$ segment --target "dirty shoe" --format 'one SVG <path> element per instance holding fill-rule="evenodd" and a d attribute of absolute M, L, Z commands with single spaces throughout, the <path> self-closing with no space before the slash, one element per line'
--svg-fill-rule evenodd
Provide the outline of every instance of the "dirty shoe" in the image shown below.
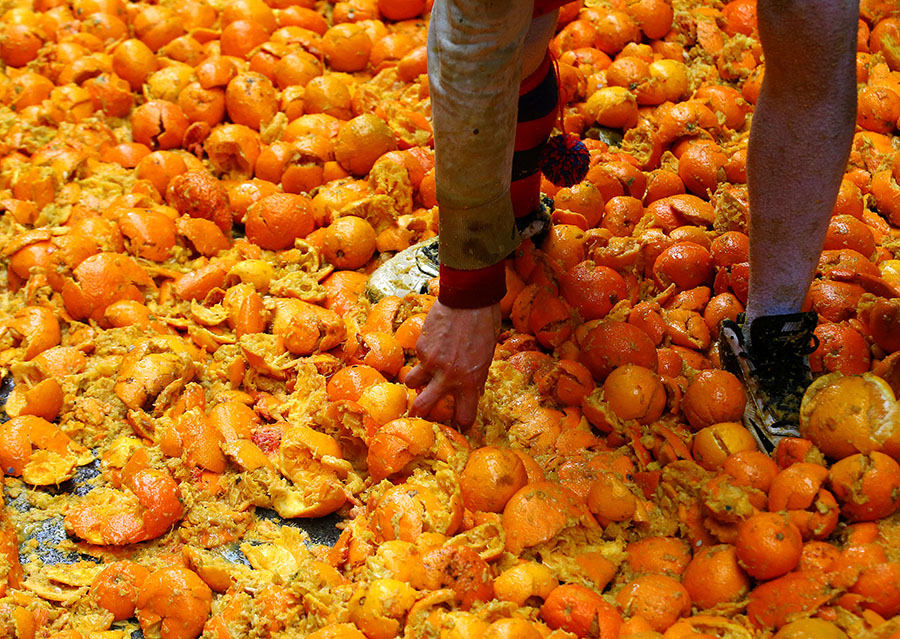
<path fill-rule="evenodd" d="M 813 332 L 817 324 L 817 313 L 798 313 L 759 317 L 749 326 L 749 345 L 742 322 L 743 317 L 739 315 L 738 322 L 726 320 L 720 325 L 719 349 L 722 366 L 741 380 L 748 396 L 743 420 L 745 426 L 753 435 L 761 451 L 772 453 L 781 438 L 799 436 L 799 408 L 804 393 L 812 380 L 807 356 L 816 349 L 818 342 Z"/>
<path fill-rule="evenodd" d="M 537 246 L 546 235 L 552 224 L 552 213 L 554 209 L 554 203 L 553 199 L 542 193 L 540 197 L 540 204 L 539 208 L 529 214 L 515 219 L 519 234 L 522 240 L 531 239 Z"/>
<path fill-rule="evenodd" d="M 365 290 L 371 301 L 376 302 L 384 297 L 392 295 L 402 297 L 413 293 L 417 294 L 427 292 L 429 280 L 439 276 L 438 237 L 433 237 L 401 251 L 378 268 L 370 276 Z"/>

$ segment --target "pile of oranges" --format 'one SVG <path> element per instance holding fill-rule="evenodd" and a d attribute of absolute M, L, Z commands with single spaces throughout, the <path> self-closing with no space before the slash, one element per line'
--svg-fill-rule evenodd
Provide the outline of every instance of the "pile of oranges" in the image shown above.
<path fill-rule="evenodd" d="M 900 119 L 900 11 L 892 1 L 863 0 L 858 41 L 858 130 L 807 306 L 820 317 L 811 365 L 818 378 L 803 399 L 801 438 L 785 438 L 771 457 L 759 452 L 740 420 L 747 398 L 736 377 L 720 369 L 716 341 L 719 323 L 744 310 L 748 273 L 746 144 L 764 70 L 753 1 L 580 0 L 563 7 L 551 50 L 559 64 L 563 127 L 586 142 L 592 162 L 585 180 L 569 188 L 541 185 L 555 199 L 554 227 L 538 245 L 526 241 L 508 262 L 503 328 L 476 425 L 462 433 L 451 427 L 452 400 L 442 401 L 425 420 L 407 415 L 416 391 L 403 385 L 433 294 L 366 299 L 367 274 L 395 253 L 435 234 L 438 224 L 426 60 L 427 0 L 162 0 L 15 0 L 0 14 L 0 264 L 6 283 L 0 307 L 0 369 L 12 384 L 0 433 L 4 489 L 0 523 L 0 636 L 21 639 L 121 639 L 140 629 L 146 638 L 501 639 L 865 638 L 900 636 L 900 242 L 900 161 L 896 160 Z M 277 525 L 262 508 L 289 520 L 340 514 L 342 534 L 333 547 L 313 544 L 295 527 Z M 48 521 L 59 526 L 67 564 L 44 563 L 27 535 Z"/>

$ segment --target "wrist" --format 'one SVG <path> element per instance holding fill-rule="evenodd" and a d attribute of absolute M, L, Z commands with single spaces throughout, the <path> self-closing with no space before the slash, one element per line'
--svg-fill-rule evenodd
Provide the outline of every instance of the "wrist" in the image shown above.
<path fill-rule="evenodd" d="M 469 270 L 457 269 L 441 264 L 440 269 L 440 284 L 438 300 L 445 306 L 452 308 L 480 308 L 499 303 L 506 293 L 506 282 L 505 259 L 495 264 L 482 268 Z"/>

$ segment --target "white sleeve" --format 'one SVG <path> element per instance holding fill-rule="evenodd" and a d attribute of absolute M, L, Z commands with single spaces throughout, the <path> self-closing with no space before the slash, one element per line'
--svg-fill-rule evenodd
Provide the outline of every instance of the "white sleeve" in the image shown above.
<path fill-rule="evenodd" d="M 474 269 L 495 264 L 514 250 L 519 242 L 509 193 L 524 40 L 532 20 L 533 0 L 436 0 L 431 15 L 428 39 L 428 71 L 435 143 L 436 185 L 440 214 L 441 262 L 453 268 Z"/>

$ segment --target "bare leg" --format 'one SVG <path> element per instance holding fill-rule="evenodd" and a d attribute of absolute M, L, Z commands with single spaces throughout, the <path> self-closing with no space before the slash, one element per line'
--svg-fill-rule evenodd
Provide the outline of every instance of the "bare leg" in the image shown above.
<path fill-rule="evenodd" d="M 747 323 L 760 316 L 800 312 L 814 273 L 849 154 L 856 118 L 856 86 L 855 63 L 858 0 L 821 0 L 813 5 L 801 0 L 758 0 L 758 23 L 766 64 L 764 82 L 753 119 L 748 151 L 747 167 L 750 202 L 750 282 L 747 309 Z"/>

